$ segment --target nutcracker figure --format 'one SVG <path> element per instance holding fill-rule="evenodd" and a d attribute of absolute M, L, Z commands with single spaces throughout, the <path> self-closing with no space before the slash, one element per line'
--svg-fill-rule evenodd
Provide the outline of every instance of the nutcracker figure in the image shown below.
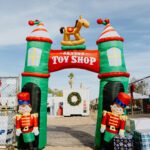
<path fill-rule="evenodd" d="M 101 124 L 101 130 L 100 128 L 101 133 L 104 133 L 104 137 L 105 145 L 109 145 L 109 143 L 111 143 L 115 135 L 119 133 L 119 135 L 123 137 L 125 132 L 125 125 L 127 116 L 125 115 L 124 114 L 124 108 L 130 103 L 130 99 L 131 99 L 129 95 L 123 92 L 120 92 L 117 97 L 114 101 L 112 105 L 111 106 L 111 112 L 103 111 L 103 116 Z M 105 147 L 109 147 L 108 149 L 113 146 L 107 146 Z"/>
<path fill-rule="evenodd" d="M 20 148 L 22 149 L 20 150 L 25 149 L 23 150 L 29 149 L 27 150 L 32 150 L 34 149 L 34 145 L 35 135 L 36 137 L 39 133 L 38 126 L 38 115 L 36 114 L 30 114 L 31 110 L 32 110 L 30 102 L 30 94 L 27 92 L 21 92 L 17 95 L 18 97 L 18 102 L 19 106 L 18 113 L 16 116 L 16 134 L 18 137 L 19 138 L 23 139 L 21 140 L 19 139 L 22 143 L 20 143 L 20 145 L 22 144 L 24 146 Z"/>

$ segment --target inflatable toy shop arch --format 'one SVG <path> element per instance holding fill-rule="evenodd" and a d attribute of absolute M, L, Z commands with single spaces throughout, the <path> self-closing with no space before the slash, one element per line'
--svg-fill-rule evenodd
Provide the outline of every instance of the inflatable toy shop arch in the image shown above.
<path fill-rule="evenodd" d="M 99 50 L 86 50 L 85 45 L 83 45 L 83 39 L 76 34 L 75 33 L 75 38 L 80 42 L 74 45 L 77 41 L 73 41 L 73 46 L 69 41 L 67 34 L 67 30 L 62 43 L 62 50 L 51 50 L 52 41 L 49 37 L 48 32 L 43 23 L 37 20 L 35 21 L 29 21 L 29 25 L 36 25 L 35 28 L 27 38 L 27 47 L 25 65 L 24 71 L 22 74 L 22 88 L 21 92 L 29 92 L 32 109 L 32 113 L 38 113 L 38 124 L 39 134 L 35 137 L 34 146 L 41 150 L 46 146 L 47 130 L 47 104 L 48 84 L 48 80 L 50 76 L 50 73 L 60 70 L 68 68 L 76 68 L 85 69 L 97 73 L 100 80 L 99 100 L 98 109 L 96 130 L 95 139 L 95 148 L 98 149 L 101 147 L 101 139 L 100 126 L 102 118 L 102 112 L 104 109 L 109 111 L 113 100 L 117 96 L 119 92 L 127 92 L 128 84 L 129 73 L 127 73 L 125 63 L 123 51 L 123 42 L 124 40 L 111 25 L 108 19 L 104 20 L 99 19 L 97 22 L 106 26 L 105 27 L 99 38 L 96 42 Z M 18 145 L 19 149 L 23 149 L 28 144 L 24 142 L 21 136 L 18 139 Z M 71 33 L 73 29 L 71 27 L 67 29 Z M 61 29 L 62 30 L 65 32 L 65 29 Z"/>

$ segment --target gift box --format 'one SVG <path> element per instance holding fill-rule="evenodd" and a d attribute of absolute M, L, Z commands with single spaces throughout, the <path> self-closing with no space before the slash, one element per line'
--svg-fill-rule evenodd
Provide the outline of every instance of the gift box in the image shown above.
<path fill-rule="evenodd" d="M 134 143 L 134 149 L 137 150 L 150 150 L 150 129 L 143 129 L 139 130 L 135 130 L 133 135 Z"/>
<path fill-rule="evenodd" d="M 0 112 L 0 145 L 11 144 L 12 144 L 13 140 L 14 132 L 14 122 L 13 118 L 15 114 L 13 113 L 15 112 L 10 112 L 6 111 L 8 112 Z"/>
<path fill-rule="evenodd" d="M 150 122 L 150 118 L 133 118 L 131 119 L 127 119 L 125 128 L 127 132 L 129 132 L 133 134 L 134 130 L 146 130 L 144 129 L 149 130 L 150 130 L 149 124 Z"/>
<path fill-rule="evenodd" d="M 114 138 L 114 150 L 133 150 L 133 136 L 130 134 L 126 134 L 125 137 L 120 137 L 122 136 L 116 135 Z"/>
<path fill-rule="evenodd" d="M 135 121 L 130 119 L 127 119 L 126 123 L 125 130 L 130 133 L 134 133 L 133 132 L 135 129 Z"/>

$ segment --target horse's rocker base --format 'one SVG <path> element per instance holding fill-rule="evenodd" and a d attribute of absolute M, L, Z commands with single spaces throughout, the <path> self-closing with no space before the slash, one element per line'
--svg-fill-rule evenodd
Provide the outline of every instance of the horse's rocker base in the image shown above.
<path fill-rule="evenodd" d="M 60 48 L 63 50 L 85 50 L 86 48 L 86 46 L 84 45 L 78 45 L 68 46 L 64 45 Z"/>
<path fill-rule="evenodd" d="M 85 39 L 83 37 L 82 39 L 76 40 L 63 40 L 61 41 L 61 45 L 66 46 L 71 46 L 80 45 L 85 43 Z"/>

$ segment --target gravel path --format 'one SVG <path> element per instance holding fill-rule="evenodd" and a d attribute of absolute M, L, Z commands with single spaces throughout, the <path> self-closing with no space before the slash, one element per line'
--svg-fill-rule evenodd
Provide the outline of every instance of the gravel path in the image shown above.
<path fill-rule="evenodd" d="M 48 126 L 47 131 L 48 129 L 47 136 L 47 148 L 46 146 L 45 150 L 92 150 L 93 148 L 94 143 L 95 125 L 95 121 L 93 120 L 89 117 L 70 117 L 52 118 L 48 117 Z"/>

